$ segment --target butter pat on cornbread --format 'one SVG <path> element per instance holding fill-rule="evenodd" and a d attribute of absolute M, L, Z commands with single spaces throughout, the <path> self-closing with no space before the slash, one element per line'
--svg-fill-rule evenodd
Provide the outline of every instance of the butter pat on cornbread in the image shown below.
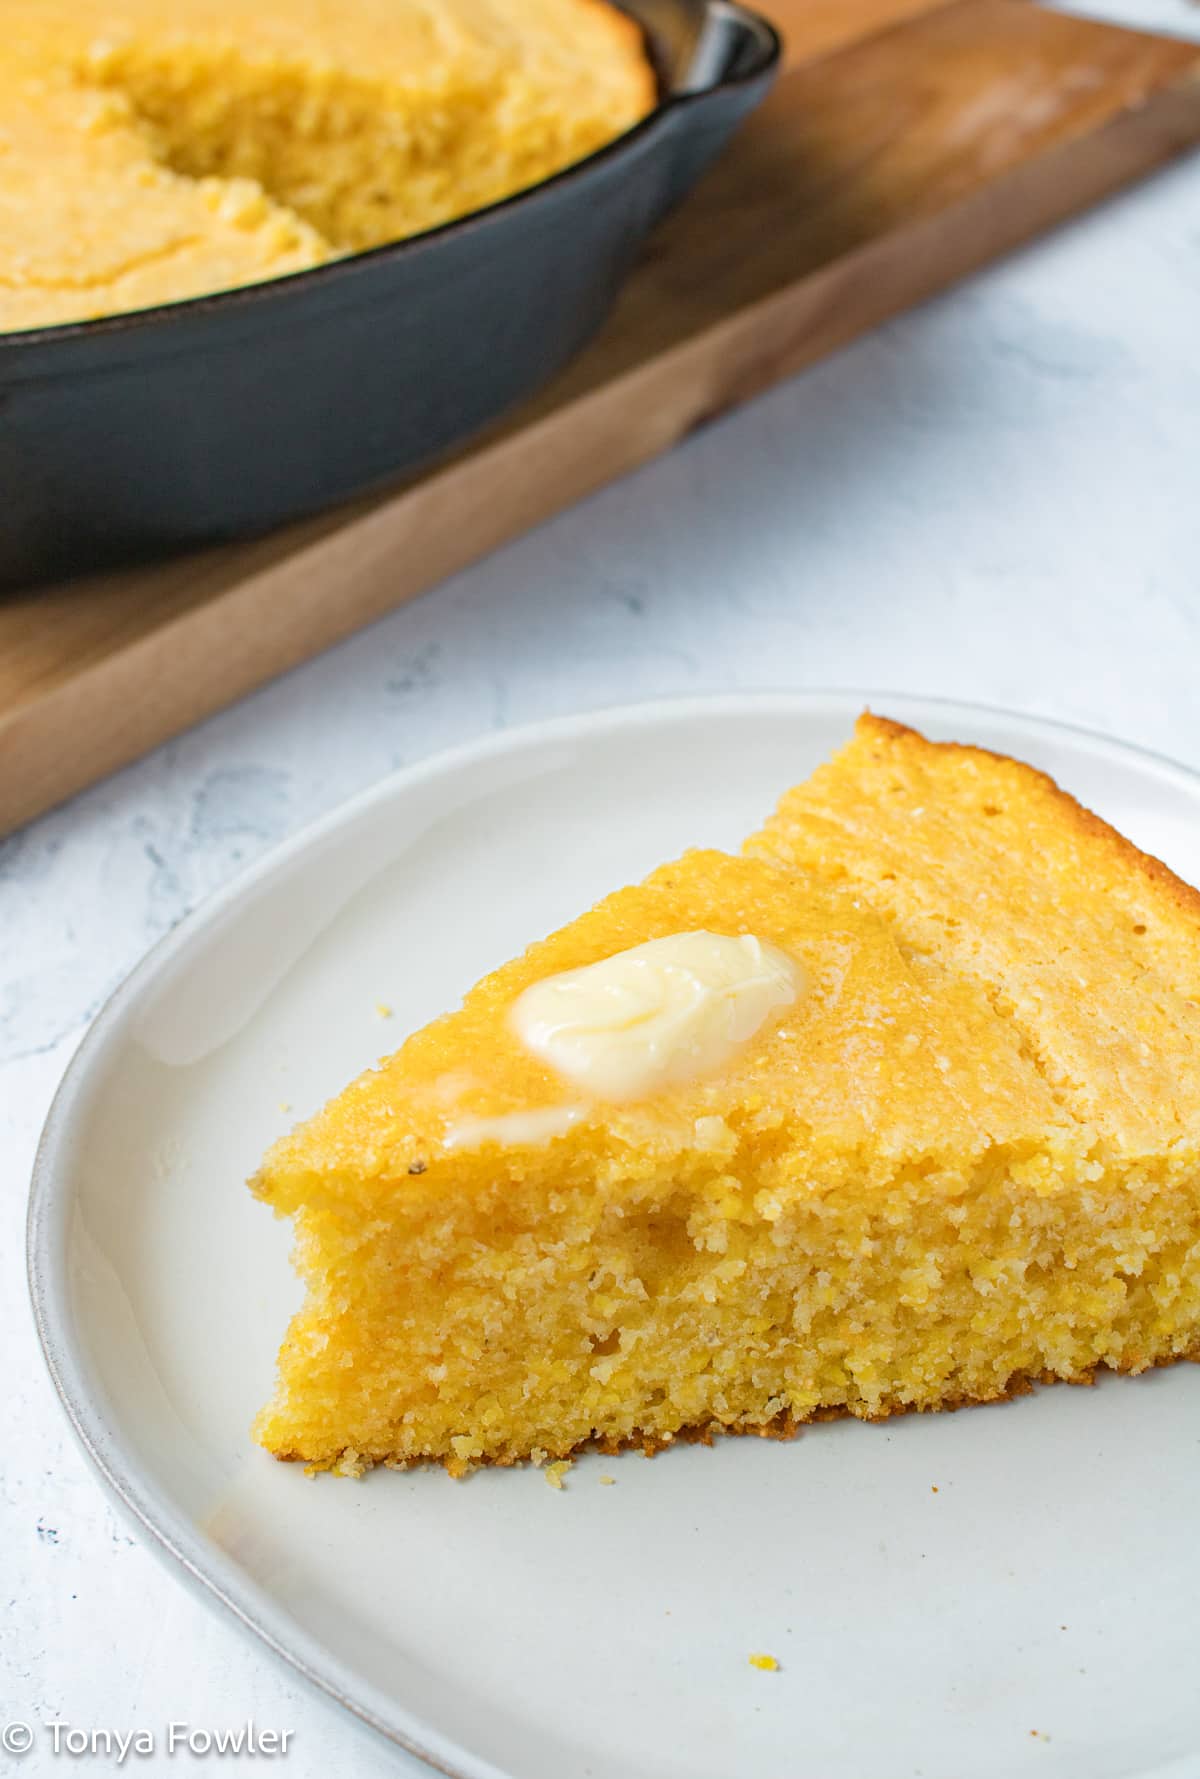
<path fill-rule="evenodd" d="M 282 1347 L 278 1394 L 257 1420 L 257 1436 L 274 1454 L 336 1469 L 437 1458 L 456 1473 L 483 1462 L 562 1460 L 582 1444 L 656 1446 L 720 1431 L 782 1433 L 830 1412 L 872 1417 L 1006 1397 L 1037 1379 L 1088 1380 L 1101 1365 L 1128 1372 L 1200 1352 L 1200 898 L 1030 768 L 864 717 L 848 748 L 784 801 L 741 858 L 697 851 L 614 896 L 497 972 L 270 1152 L 254 1187 L 297 1227 L 297 1258 L 310 1292 Z M 694 1046 L 693 1067 L 671 1066 L 613 1093 L 531 1041 L 513 1009 L 608 960 L 673 954 L 689 934 L 744 941 L 740 956 L 790 960 L 790 987 L 747 1019 L 721 1011 L 731 1043 L 705 1048 L 712 1002 L 663 1041 Z M 701 950 L 688 959 L 698 995 L 716 992 Z M 676 981 L 661 1003 L 677 1010 L 691 991 Z M 627 1001 L 603 1020 L 630 1023 Z"/>

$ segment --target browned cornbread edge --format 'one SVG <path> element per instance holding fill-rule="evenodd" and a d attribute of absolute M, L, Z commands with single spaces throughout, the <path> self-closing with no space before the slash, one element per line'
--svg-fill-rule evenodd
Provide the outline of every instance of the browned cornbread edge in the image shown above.
<path fill-rule="evenodd" d="M 1011 1401 L 1031 1393 L 1036 1386 L 1060 1384 L 1092 1388 L 1101 1374 L 1132 1376 L 1182 1363 L 1200 1363 L 1200 1336 L 1194 1345 L 1183 1351 L 1140 1362 L 1130 1361 L 1113 1365 L 1104 1361 L 1069 1376 L 1047 1370 L 1014 1374 L 1003 1387 L 984 1397 L 959 1392 L 929 1404 L 910 1404 L 861 1413 L 846 1406 L 819 1406 L 799 1417 L 789 1410 L 762 1424 L 726 1424 L 714 1422 L 679 1428 L 670 1439 L 634 1434 L 624 1440 L 592 1436 L 560 1449 L 545 1447 L 545 1459 L 558 1462 L 594 1451 L 613 1457 L 632 1450 L 651 1458 L 677 1444 L 700 1444 L 711 1447 L 718 1437 L 761 1437 L 783 1442 L 794 1440 L 805 1426 L 848 1419 L 877 1423 L 906 1415 L 950 1412 Z M 467 1466 L 451 1458 L 432 1456 L 404 1460 L 388 1457 L 372 1461 L 397 1470 L 439 1464 L 457 1478 L 479 1468 L 511 1468 L 533 1462 L 528 1458 L 501 1456 Z M 279 1462 L 311 1464 L 301 1453 L 276 1451 L 271 1454 Z M 311 1465 L 313 1472 L 333 1466 Z"/>
<path fill-rule="evenodd" d="M 630 14 L 623 11 L 616 0 L 576 0 L 577 5 L 599 15 L 603 15 L 614 40 L 623 38 L 626 49 L 638 61 L 642 92 L 642 101 L 646 108 L 643 117 L 657 104 L 662 94 L 662 86 L 650 39 L 643 25 Z"/>

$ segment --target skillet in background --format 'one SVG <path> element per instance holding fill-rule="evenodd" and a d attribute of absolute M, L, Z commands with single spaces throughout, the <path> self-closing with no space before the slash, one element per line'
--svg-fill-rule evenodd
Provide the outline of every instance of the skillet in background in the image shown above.
<path fill-rule="evenodd" d="M 661 102 L 637 127 L 548 180 L 443 227 L 284 278 L 124 315 L 0 336 L 0 587 L 12 587 L 272 528 L 419 467 L 468 437 L 559 369 L 597 329 L 652 226 L 687 190 L 769 85 L 779 58 L 779 37 L 765 20 L 729 0 L 625 0 L 624 9 L 641 23 L 659 74 Z"/>

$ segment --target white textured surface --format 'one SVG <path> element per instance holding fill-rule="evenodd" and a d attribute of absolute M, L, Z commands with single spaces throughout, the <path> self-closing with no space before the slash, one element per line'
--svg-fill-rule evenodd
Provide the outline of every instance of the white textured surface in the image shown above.
<path fill-rule="evenodd" d="M 38 1360 L 24 1296 L 21 1231 L 28 1166 L 48 1099 L 91 1012 L 151 942 L 250 857 L 388 768 L 494 726 L 677 690 L 866 684 L 990 701 L 1103 728 L 1200 766 L 1200 355 L 1200 164 L 1194 160 L 881 332 L 324 657 L 165 748 L 0 846 L 0 1129 L 4 1230 L 0 1256 L 0 1348 L 5 1358 L 0 1705 L 9 1716 L 159 1731 L 170 1716 L 217 1728 L 244 1720 L 293 1731 L 290 1771 L 319 1775 L 350 1759 L 364 1779 L 399 1766 L 189 1596 L 112 1517 L 68 1435 Z M 193 1763 L 156 1756 L 129 1769 L 172 1772 Z M 21 1770 L 57 1771 L 44 1743 Z"/>
<path fill-rule="evenodd" d="M 1158 30 L 1200 41 L 1200 11 L 1195 0 L 1053 0 L 1055 9 L 1116 24 L 1131 23 L 1148 30 Z"/>

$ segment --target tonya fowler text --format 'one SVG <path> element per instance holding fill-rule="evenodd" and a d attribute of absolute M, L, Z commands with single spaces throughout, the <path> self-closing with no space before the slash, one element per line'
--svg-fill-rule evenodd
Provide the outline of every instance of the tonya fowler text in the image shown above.
<path fill-rule="evenodd" d="M 251 1755 L 269 1758 L 288 1755 L 292 1730 L 262 1729 L 251 1720 L 232 1727 L 209 1728 L 174 1719 L 158 1730 L 146 1727 L 133 1729 L 85 1728 L 59 1721 L 38 1725 L 26 1722 L 9 1722 L 0 1731 L 0 1745 L 9 1755 L 24 1756 L 36 1746 L 53 1757 L 81 1760 L 98 1757 L 121 1766 L 129 1759 L 143 1758 L 159 1753 L 168 1757 L 217 1758 L 225 1756 Z"/>

